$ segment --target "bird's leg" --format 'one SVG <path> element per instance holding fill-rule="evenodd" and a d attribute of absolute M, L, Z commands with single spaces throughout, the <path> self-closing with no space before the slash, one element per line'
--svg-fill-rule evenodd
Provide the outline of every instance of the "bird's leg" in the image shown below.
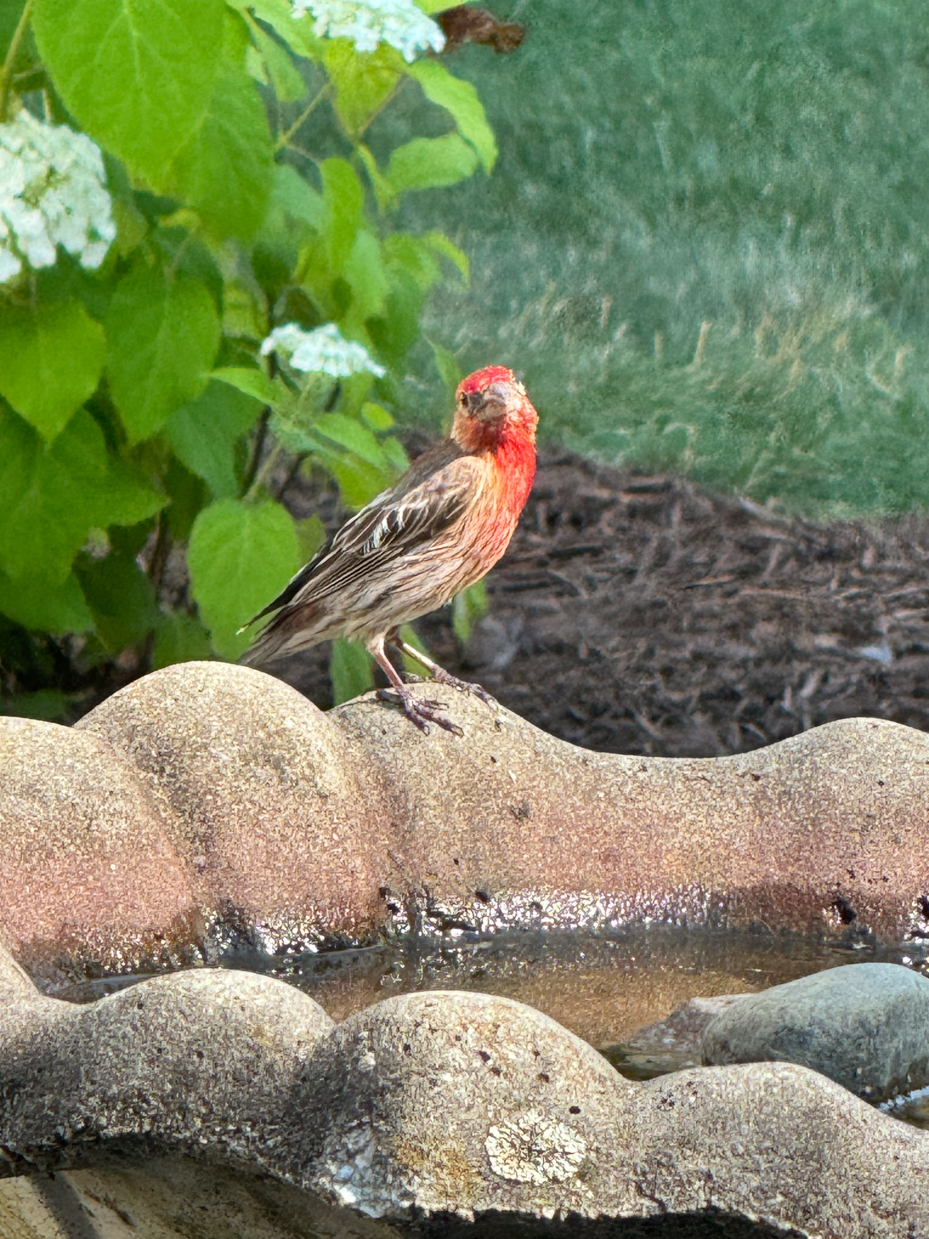
<path fill-rule="evenodd" d="M 384 672 L 392 686 L 392 690 L 380 690 L 377 695 L 380 700 L 397 701 L 414 724 L 428 735 L 430 723 L 434 722 L 442 728 L 461 737 L 464 733 L 459 726 L 443 716 L 439 711 L 444 708 L 443 703 L 417 699 L 410 687 L 405 683 L 388 658 L 384 648 L 385 638 L 381 635 L 367 642 L 367 648 Z"/>
<path fill-rule="evenodd" d="M 427 669 L 435 681 L 474 695 L 493 708 L 498 708 L 495 700 L 478 684 L 464 680 L 452 675 L 421 651 L 402 639 L 398 631 L 391 634 L 390 641 L 406 655 L 414 659 Z"/>

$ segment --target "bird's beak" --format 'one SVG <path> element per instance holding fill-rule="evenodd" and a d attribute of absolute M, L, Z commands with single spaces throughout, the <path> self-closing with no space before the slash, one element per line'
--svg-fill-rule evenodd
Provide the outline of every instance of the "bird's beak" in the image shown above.
<path fill-rule="evenodd" d="M 483 421 L 493 421 L 502 416 L 504 412 L 511 394 L 504 383 L 493 383 L 481 393 L 481 399 L 472 410 L 473 415 Z"/>

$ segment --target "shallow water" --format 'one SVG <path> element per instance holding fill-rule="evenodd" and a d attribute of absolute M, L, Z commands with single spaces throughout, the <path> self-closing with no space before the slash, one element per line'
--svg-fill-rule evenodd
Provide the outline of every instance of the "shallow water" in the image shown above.
<path fill-rule="evenodd" d="M 219 961 L 225 966 L 266 973 L 296 985 L 319 1002 L 336 1021 L 391 995 L 430 989 L 472 990 L 506 996 L 538 1008 L 599 1049 L 628 1041 L 636 1031 L 665 1017 L 690 998 L 756 991 L 837 965 L 880 960 L 929 969 L 929 949 L 852 946 L 795 936 L 698 930 L 658 926 L 632 928 L 608 936 L 577 933 L 508 933 L 481 940 L 414 941 L 283 958 L 238 950 Z M 73 985 L 56 995 L 72 1001 L 91 1001 L 145 977 L 107 977 Z"/>
<path fill-rule="evenodd" d="M 757 991 L 835 966 L 876 961 L 898 963 L 929 973 L 929 944 L 883 947 L 822 941 L 808 937 L 656 926 L 630 928 L 605 937 L 578 933 L 510 933 L 479 940 L 422 940 L 282 958 L 239 950 L 219 961 L 225 966 L 264 973 L 294 984 L 316 1000 L 336 1022 L 384 998 L 407 992 L 440 989 L 471 990 L 509 997 L 541 1010 L 602 1052 L 628 1078 L 645 1079 L 697 1063 L 694 1044 L 676 1035 L 640 1038 L 641 1031 L 663 1020 L 688 1000 Z M 71 986 L 56 996 L 72 1001 L 88 1002 L 147 978 L 138 975 L 95 979 Z M 929 1129 L 929 1100 L 915 1097 L 882 1109 Z"/>
<path fill-rule="evenodd" d="M 632 929 L 608 936 L 573 933 L 530 933 L 497 935 L 490 939 L 441 945 L 425 942 L 302 956 L 285 962 L 239 955 L 226 961 L 230 966 L 268 972 L 296 985 L 316 999 L 337 1022 L 364 1006 L 395 994 L 428 989 L 475 990 L 509 997 L 538 1008 L 599 1049 L 627 1041 L 638 1029 L 662 1019 L 690 998 L 756 991 L 837 965 L 878 960 L 920 967 L 926 953 L 904 948 L 849 947 L 800 937 L 678 929 L 664 926 Z"/>

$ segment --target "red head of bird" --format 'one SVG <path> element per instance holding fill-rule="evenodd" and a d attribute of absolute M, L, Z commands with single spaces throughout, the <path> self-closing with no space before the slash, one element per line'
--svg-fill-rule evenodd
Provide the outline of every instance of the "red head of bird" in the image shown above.
<path fill-rule="evenodd" d="M 456 393 L 456 408 L 451 434 L 460 446 L 471 452 L 492 451 L 505 447 L 533 449 L 538 418 L 523 386 L 508 367 L 488 366 L 471 374 L 459 384 Z"/>
<path fill-rule="evenodd" d="M 523 386 L 508 367 L 489 366 L 471 374 L 459 384 L 456 394 L 456 406 L 451 436 L 467 453 L 481 456 L 487 461 L 492 479 L 491 489 L 496 494 L 503 527 L 508 527 L 507 540 L 529 494 L 536 468 L 535 437 L 538 416 Z"/>

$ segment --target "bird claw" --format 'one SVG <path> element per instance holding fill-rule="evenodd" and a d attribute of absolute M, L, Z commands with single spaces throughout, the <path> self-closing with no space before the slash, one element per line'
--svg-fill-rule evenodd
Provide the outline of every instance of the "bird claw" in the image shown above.
<path fill-rule="evenodd" d="M 409 691 L 402 692 L 398 689 L 381 689 L 375 694 L 378 700 L 401 706 L 409 719 L 426 735 L 430 734 L 429 723 L 434 723 L 443 729 L 459 737 L 465 736 L 462 728 L 438 712 L 445 708 L 445 703 L 432 700 L 419 700 Z"/>
<path fill-rule="evenodd" d="M 496 709 L 498 704 L 490 694 L 479 684 L 464 680 L 451 674 L 440 667 L 434 674 L 433 678 L 435 682 L 443 684 L 465 693 L 475 696 L 492 708 Z"/>

